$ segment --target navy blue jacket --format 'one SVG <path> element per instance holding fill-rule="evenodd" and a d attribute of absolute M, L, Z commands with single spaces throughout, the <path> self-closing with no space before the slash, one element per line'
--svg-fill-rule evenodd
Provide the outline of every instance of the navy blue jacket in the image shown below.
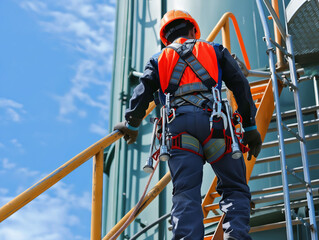
<path fill-rule="evenodd" d="M 255 120 L 256 108 L 251 95 L 249 83 L 243 74 L 237 63 L 226 48 L 221 45 L 213 43 L 209 43 L 214 47 L 216 54 L 220 72 L 219 73 L 220 78 L 225 82 L 225 84 L 233 93 L 237 103 L 239 112 L 243 118 L 243 126 L 246 127 L 255 126 Z M 154 100 L 153 94 L 160 89 L 160 85 L 158 66 L 158 58 L 161 52 L 159 52 L 150 58 L 145 67 L 142 78 L 140 76 L 140 83 L 136 87 L 131 98 L 129 107 L 126 111 L 125 118 L 131 126 L 138 127 L 146 113 L 149 103 Z M 160 90 L 160 95 L 164 94 Z"/>

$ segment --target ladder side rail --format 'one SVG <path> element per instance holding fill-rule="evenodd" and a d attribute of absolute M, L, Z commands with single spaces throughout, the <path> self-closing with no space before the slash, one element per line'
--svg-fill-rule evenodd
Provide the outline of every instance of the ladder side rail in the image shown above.
<path fill-rule="evenodd" d="M 306 184 L 307 193 L 306 193 L 308 204 L 310 224 L 311 236 L 312 240 L 318 240 L 316 223 L 315 210 L 313 200 L 313 195 L 311 186 L 311 182 L 308 159 L 306 142 L 305 141 L 305 135 L 303 123 L 303 117 L 302 115 L 300 99 L 298 87 L 298 80 L 295 66 L 295 62 L 293 53 L 292 38 L 288 33 L 287 38 L 286 44 L 288 53 L 289 53 L 288 58 L 289 67 L 291 72 L 291 79 L 296 88 L 293 92 L 296 111 L 296 115 L 298 126 L 298 133 L 301 138 L 300 145 L 302 160 L 304 176 L 304 180 Z"/>
<path fill-rule="evenodd" d="M 267 47 L 267 51 L 269 60 L 269 65 L 271 73 L 271 77 L 273 85 L 273 90 L 275 103 L 275 107 L 277 115 L 277 123 L 279 144 L 279 148 L 281 159 L 282 177 L 282 181 L 284 193 L 285 216 L 286 220 L 286 227 L 287 239 L 293 240 L 293 234 L 291 214 L 290 207 L 290 201 L 288 183 L 287 179 L 286 164 L 284 144 L 283 136 L 281 113 L 279 101 L 278 82 L 276 76 L 276 70 L 274 60 L 274 55 L 272 46 L 270 40 L 270 35 L 268 26 L 264 12 L 262 7 L 261 0 L 256 0 L 257 5 L 262 24 L 265 35 L 265 39 Z"/>
<path fill-rule="evenodd" d="M 292 37 L 289 33 L 288 28 L 287 15 L 284 0 L 282 0 L 283 9 L 286 27 L 286 45 L 288 53 L 288 61 L 290 72 L 291 81 L 296 87 L 293 91 L 296 111 L 296 115 L 298 126 L 298 132 L 302 139 L 304 139 L 305 134 L 304 130 L 300 99 L 298 85 L 298 79 L 296 71 L 294 55 Z M 308 205 L 308 209 L 310 225 L 311 239 L 314 240 L 318 240 L 318 236 L 316 220 L 312 189 L 311 186 L 311 182 L 309 166 L 308 160 L 307 149 L 305 140 L 300 142 L 300 147 L 301 151 L 304 176 L 304 179 L 306 183 L 306 190 L 307 190 L 306 194 Z"/>

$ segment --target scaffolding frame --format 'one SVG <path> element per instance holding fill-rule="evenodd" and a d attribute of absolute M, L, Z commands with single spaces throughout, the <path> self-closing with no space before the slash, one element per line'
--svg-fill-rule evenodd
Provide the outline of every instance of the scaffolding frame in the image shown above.
<path fill-rule="evenodd" d="M 263 0 L 264 3 L 286 45 L 286 49 L 279 46 L 271 40 L 269 29 L 264 11 L 261 0 L 256 0 L 257 5 L 263 28 L 265 36 L 264 39 L 266 43 L 267 47 L 266 51 L 268 55 L 274 96 L 275 101 L 276 119 L 277 124 L 279 148 L 281 168 L 282 170 L 282 184 L 284 199 L 285 218 L 287 239 L 293 240 L 292 217 L 292 212 L 290 206 L 290 201 L 288 181 L 287 174 L 288 176 L 288 168 L 286 162 L 286 157 L 284 145 L 283 124 L 280 107 L 278 89 L 278 83 L 274 58 L 275 48 L 282 51 L 288 62 L 291 82 L 289 82 L 289 86 L 291 86 L 291 90 L 293 91 L 296 114 L 298 129 L 298 133 L 294 133 L 300 143 L 301 156 L 304 179 L 298 179 L 304 184 L 306 192 L 309 217 L 310 222 L 309 226 L 312 240 L 318 240 L 315 210 L 313 200 L 313 195 L 309 170 L 307 151 L 303 122 L 303 119 L 298 86 L 298 79 L 296 69 L 292 42 L 292 38 L 288 31 L 286 13 L 284 1 L 282 0 L 283 5 L 285 28 L 281 24 L 276 12 L 268 0 Z M 291 128 L 284 128 L 289 130 Z"/>

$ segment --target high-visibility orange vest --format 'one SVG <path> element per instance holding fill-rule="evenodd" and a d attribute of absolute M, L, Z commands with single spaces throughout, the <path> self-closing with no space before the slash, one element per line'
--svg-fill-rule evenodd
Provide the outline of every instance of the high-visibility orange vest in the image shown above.
<path fill-rule="evenodd" d="M 191 52 L 197 60 L 207 72 L 212 79 L 215 80 L 215 84 L 218 83 L 219 77 L 219 72 L 217 58 L 215 51 L 213 46 L 206 42 L 198 40 L 194 45 Z M 178 72 L 174 71 L 177 64 L 180 63 L 180 55 L 173 49 L 168 46 L 163 50 L 158 59 L 158 63 L 160 82 L 161 88 L 163 93 L 166 92 L 170 82 L 172 78 L 177 78 L 171 75 L 178 75 Z M 187 89 L 191 89 L 198 85 L 202 83 L 201 79 L 196 75 L 196 71 L 189 66 L 187 66 L 184 70 L 180 79 L 179 86 L 180 87 L 187 85 Z M 183 38 L 179 38 L 174 42 L 181 44 L 185 43 L 189 39 Z M 205 92 L 211 90 L 204 87 Z M 194 91 L 200 91 L 202 90 L 194 88 Z"/>

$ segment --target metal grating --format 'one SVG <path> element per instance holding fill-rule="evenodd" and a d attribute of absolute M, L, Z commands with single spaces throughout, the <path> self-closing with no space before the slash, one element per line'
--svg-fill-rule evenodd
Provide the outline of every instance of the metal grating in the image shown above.
<path fill-rule="evenodd" d="M 319 55 L 319 0 L 310 0 L 305 2 L 301 5 L 289 4 L 286 11 L 292 13 L 289 18 L 288 25 L 289 33 L 293 36 L 294 50 L 297 62 L 311 62 L 318 61 Z"/>

